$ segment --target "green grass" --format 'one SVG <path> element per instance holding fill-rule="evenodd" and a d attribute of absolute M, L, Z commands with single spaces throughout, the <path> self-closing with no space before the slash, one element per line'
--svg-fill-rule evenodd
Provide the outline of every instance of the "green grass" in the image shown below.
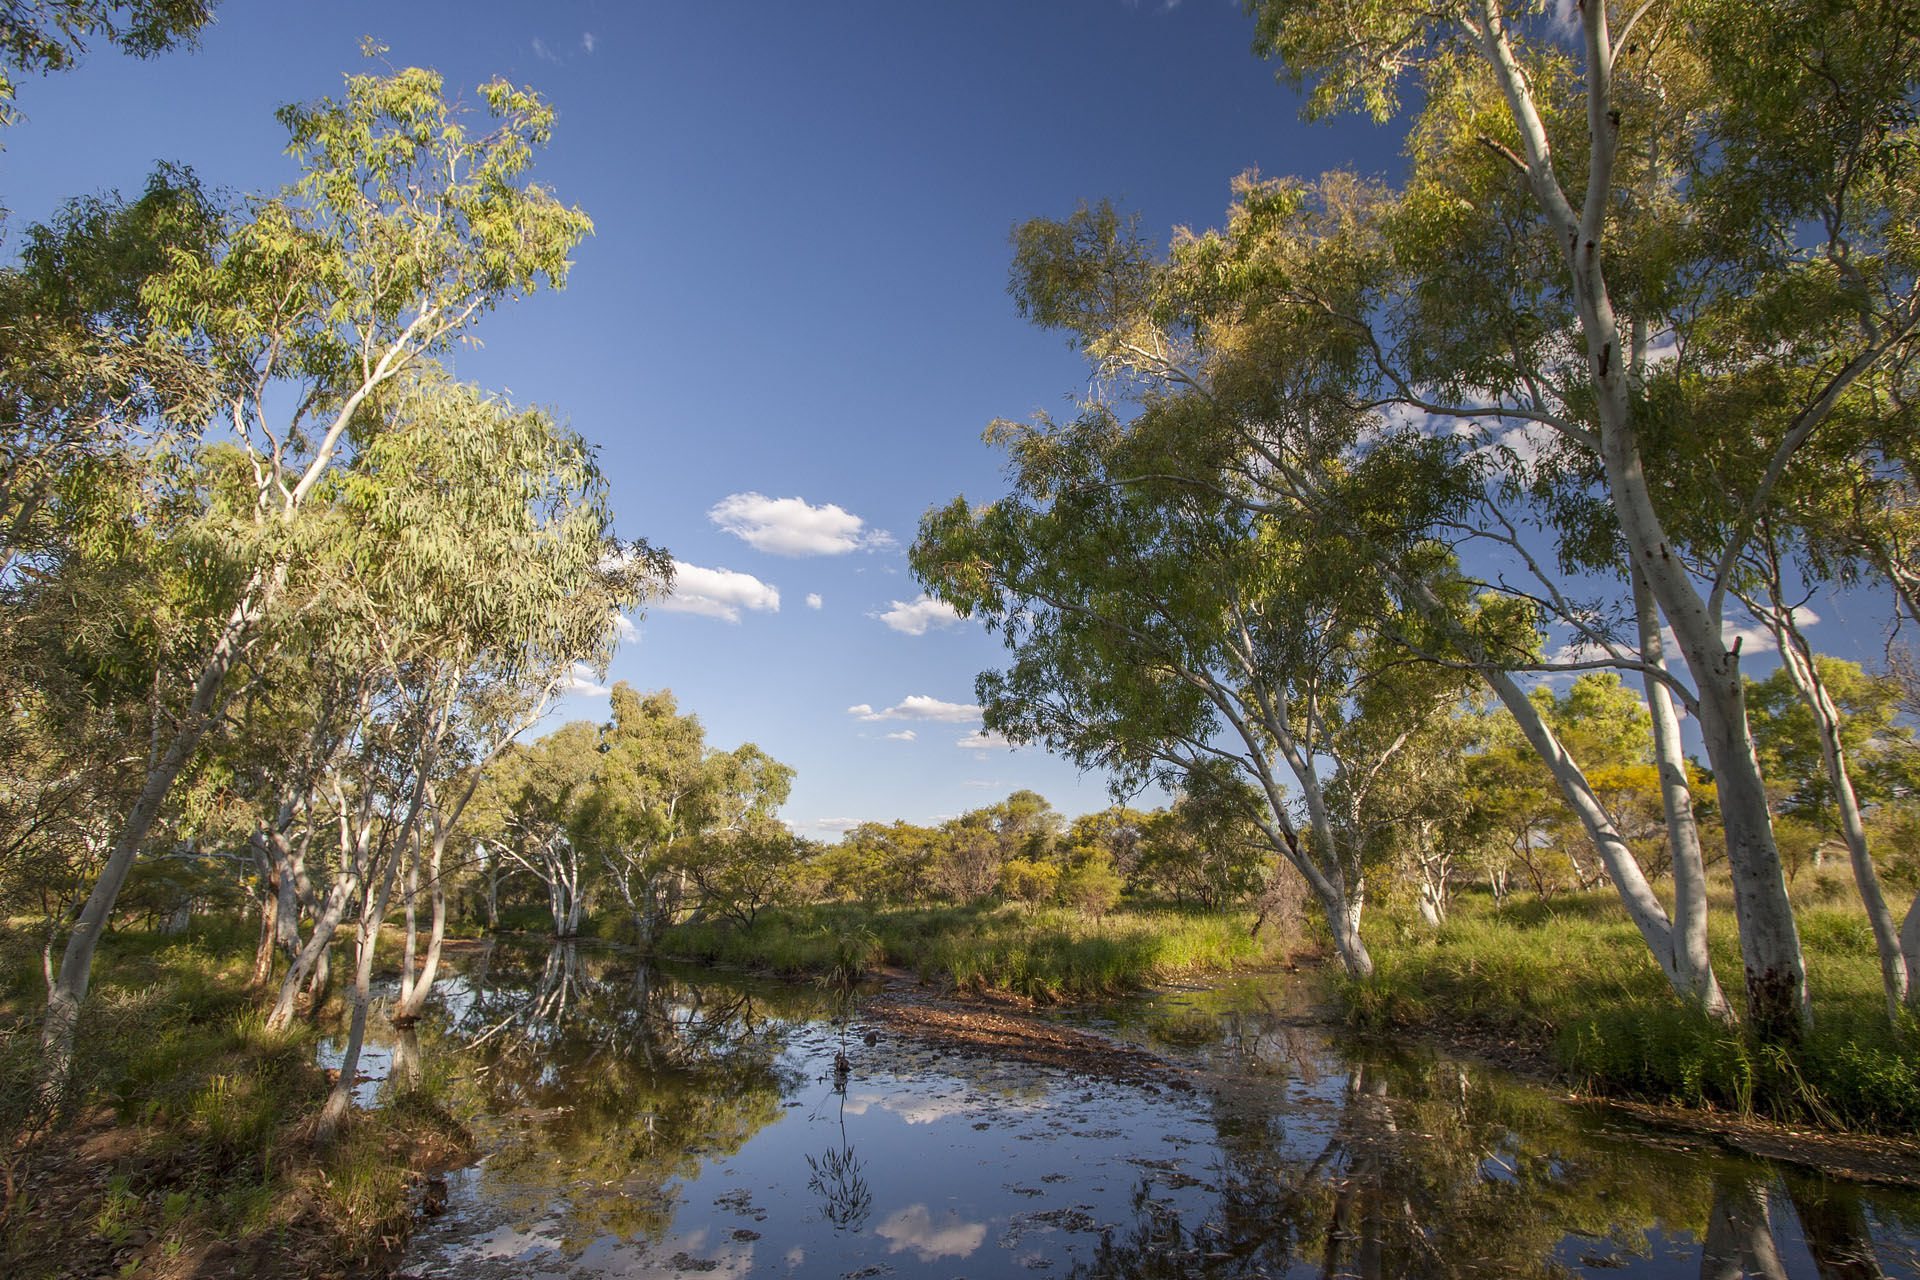
<path fill-rule="evenodd" d="M 1061 909 L 1032 910 L 1011 905 L 890 908 L 837 905 L 768 910 L 747 930 L 721 922 L 681 925 L 669 930 L 661 944 L 662 952 L 703 962 L 766 970 L 790 976 L 828 976 L 884 963 L 914 969 L 923 980 L 970 991 L 999 990 L 1046 1002 L 1091 999 L 1195 974 L 1273 963 L 1280 940 L 1271 932 L 1258 941 L 1247 936 L 1251 919 L 1243 913 L 1203 914 L 1166 909 L 1119 912 L 1095 921 Z"/>
<path fill-rule="evenodd" d="M 1564 1072 L 1596 1092 L 1873 1132 L 1920 1133 L 1920 1039 L 1910 1025 L 1899 1038 L 1888 1024 L 1871 933 L 1857 905 L 1821 881 L 1802 886 L 1797 907 L 1815 1012 L 1814 1031 L 1790 1051 L 1760 1044 L 1679 1004 L 1617 900 L 1605 891 L 1495 906 L 1485 896 L 1465 895 L 1437 934 L 1396 920 L 1379 922 L 1369 932 L 1376 973 L 1366 981 L 1333 976 L 1334 990 L 1352 1024 L 1369 1032 L 1467 1030 L 1547 1050 Z M 1722 988 L 1738 1007 L 1744 982 L 1731 903 L 1723 892 L 1711 905 L 1710 946 Z"/>
<path fill-rule="evenodd" d="M 346 1271 L 406 1236 L 408 1152 L 424 1141 L 441 1150 L 463 1143 L 462 1131 L 435 1093 L 439 1078 L 358 1119 L 331 1150 L 314 1146 L 311 1127 L 329 1088 L 315 1061 L 320 1026 L 300 1020 L 284 1032 L 267 1031 L 260 997 L 246 990 L 255 937 L 251 922 L 213 920 L 177 936 L 120 930 L 103 940 L 76 1047 L 72 1087 L 60 1116 L 47 1115 L 34 1086 L 42 986 L 37 938 L 0 925 L 0 1140 L 16 1175 L 29 1174 L 39 1156 L 65 1147 L 70 1126 L 116 1125 L 134 1140 L 134 1151 L 97 1190 L 90 1211 L 61 1220 L 39 1215 L 29 1194 L 0 1223 L 0 1274 L 30 1276 L 57 1269 L 65 1251 L 83 1257 L 88 1235 L 122 1236 L 139 1227 L 170 1257 L 217 1239 L 254 1255 L 271 1271 L 276 1257 L 336 1260 L 322 1270 Z"/>

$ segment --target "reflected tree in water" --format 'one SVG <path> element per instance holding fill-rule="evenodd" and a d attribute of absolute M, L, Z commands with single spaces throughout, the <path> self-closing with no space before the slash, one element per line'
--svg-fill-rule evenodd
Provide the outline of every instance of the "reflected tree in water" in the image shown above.
<path fill-rule="evenodd" d="M 528 1212 L 559 1221 L 562 1246 L 573 1250 L 602 1235 L 646 1242 L 664 1237 L 678 1206 L 672 1183 L 696 1177 L 707 1158 L 730 1156 L 781 1113 L 780 1098 L 791 1081 L 779 1065 L 789 1019 L 808 1012 L 815 993 L 723 981 L 710 974 L 691 979 L 572 941 L 558 941 L 544 952 L 502 947 L 448 999 L 455 1038 L 475 1065 L 468 1076 L 483 1109 L 516 1125 L 516 1135 L 482 1167 L 491 1194 L 513 1199 L 512 1188 L 525 1187 Z"/>
<path fill-rule="evenodd" d="M 846 1133 L 845 1116 L 847 1073 L 837 1065 L 846 1061 L 844 1048 L 837 1057 L 833 1095 L 837 1101 L 840 1141 L 839 1147 L 829 1147 L 819 1158 L 809 1154 L 805 1157 L 811 1173 L 807 1186 L 822 1200 L 822 1218 L 839 1231 L 853 1232 L 861 1231 L 872 1212 L 873 1200 L 870 1187 L 864 1177 L 861 1164 Z"/>
<path fill-rule="evenodd" d="M 1858 1189 L 1808 1177 L 1781 1178 L 1767 1165 L 1672 1155 L 1530 1091 L 1474 1078 L 1456 1065 L 1364 1064 L 1349 1075 L 1331 1135 L 1305 1140 L 1306 1131 L 1324 1132 L 1325 1117 L 1289 1104 L 1285 1090 L 1259 1090 L 1214 1104 L 1223 1165 L 1219 1199 L 1184 1217 L 1160 1181 L 1150 1176 L 1135 1187 L 1130 1224 L 1104 1235 L 1093 1256 L 1075 1266 L 1072 1276 L 1236 1277 L 1316 1271 L 1324 1276 L 1442 1278 L 1494 1275 L 1569 1280 L 1584 1269 L 1655 1257 L 1650 1232 L 1700 1241 L 1699 1274 L 1704 1279 L 1786 1277 L 1777 1238 L 1784 1198 L 1790 1198 L 1821 1280 L 1880 1280 L 1867 1211 Z"/>

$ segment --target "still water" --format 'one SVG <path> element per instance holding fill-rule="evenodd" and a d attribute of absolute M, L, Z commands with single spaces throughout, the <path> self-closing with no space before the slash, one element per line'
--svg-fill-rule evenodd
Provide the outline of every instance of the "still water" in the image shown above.
<path fill-rule="evenodd" d="M 502 944 L 461 959 L 417 1031 L 388 1038 L 380 1061 L 395 1072 L 451 1070 L 481 1110 L 479 1163 L 449 1175 L 447 1211 L 417 1232 L 402 1266 L 412 1277 L 954 1276 L 1455 1277 L 1920 1277 L 1920 1195 L 1826 1180 L 1795 1168 L 1728 1156 L 1483 1070 L 1422 1054 L 1385 1055 L 1332 1042 L 1275 976 L 1159 993 L 1060 1016 L 1198 1068 L 1210 1087 L 1179 1090 L 955 1054 L 901 1036 L 862 1016 L 862 998 L 692 969 L 643 967 L 632 956 L 572 946 L 533 949 Z"/>

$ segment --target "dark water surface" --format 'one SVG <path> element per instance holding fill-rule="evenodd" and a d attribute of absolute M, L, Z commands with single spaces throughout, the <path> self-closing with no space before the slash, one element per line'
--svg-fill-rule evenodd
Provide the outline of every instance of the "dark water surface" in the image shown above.
<path fill-rule="evenodd" d="M 1831 1181 L 1790 1167 L 1735 1158 L 1485 1071 L 1430 1056 L 1343 1048 L 1290 1003 L 1285 977 L 1233 979 L 1062 1014 L 1066 1020 L 1204 1067 L 1219 1087 L 1184 1093 L 945 1053 L 864 1021 L 858 998 L 699 970 L 642 968 L 632 956 L 577 947 L 496 947 L 460 960 L 418 1031 L 384 1040 L 381 1061 L 397 1071 L 454 1069 L 483 1106 L 481 1162 L 449 1176 L 448 1212 L 416 1234 L 403 1265 L 415 1277 L 925 1276 L 1490 1277 L 1920 1277 L 1920 1195 Z"/>

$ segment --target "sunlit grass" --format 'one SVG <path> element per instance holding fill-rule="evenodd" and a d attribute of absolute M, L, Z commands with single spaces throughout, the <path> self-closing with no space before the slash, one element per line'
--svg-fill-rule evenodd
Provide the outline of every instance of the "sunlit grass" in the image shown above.
<path fill-rule="evenodd" d="M 1871 931 L 1849 891 L 1837 892 L 1832 878 L 1805 877 L 1796 904 L 1815 1012 L 1813 1033 L 1790 1051 L 1762 1045 L 1679 1004 L 1617 899 L 1609 893 L 1570 894 L 1495 907 L 1484 895 L 1464 895 L 1440 931 L 1379 926 L 1371 947 L 1377 970 L 1369 980 L 1333 979 L 1351 1023 L 1366 1030 L 1475 1031 L 1548 1049 L 1567 1075 L 1596 1091 L 1866 1130 L 1909 1133 L 1920 1130 L 1920 1052 L 1910 1026 L 1903 1040 L 1888 1023 Z M 1711 903 L 1709 945 L 1721 986 L 1737 1008 L 1744 998 L 1743 970 L 1730 898 L 1723 887 Z"/>
<path fill-rule="evenodd" d="M 662 941 L 663 952 L 706 962 L 762 969 L 789 975 L 827 975 L 846 968 L 844 941 L 855 930 L 869 930 L 879 946 L 873 960 L 913 970 L 925 981 L 969 991 L 997 990 L 1048 1002 L 1094 998 L 1191 975 L 1275 962 L 1282 941 L 1274 931 L 1257 940 L 1248 935 L 1252 918 L 1242 913 L 1204 914 L 1170 910 L 1127 911 L 1093 920 L 1067 910 L 986 905 L 874 908 L 828 905 L 768 911 L 748 930 L 711 922 L 677 927 Z"/>

